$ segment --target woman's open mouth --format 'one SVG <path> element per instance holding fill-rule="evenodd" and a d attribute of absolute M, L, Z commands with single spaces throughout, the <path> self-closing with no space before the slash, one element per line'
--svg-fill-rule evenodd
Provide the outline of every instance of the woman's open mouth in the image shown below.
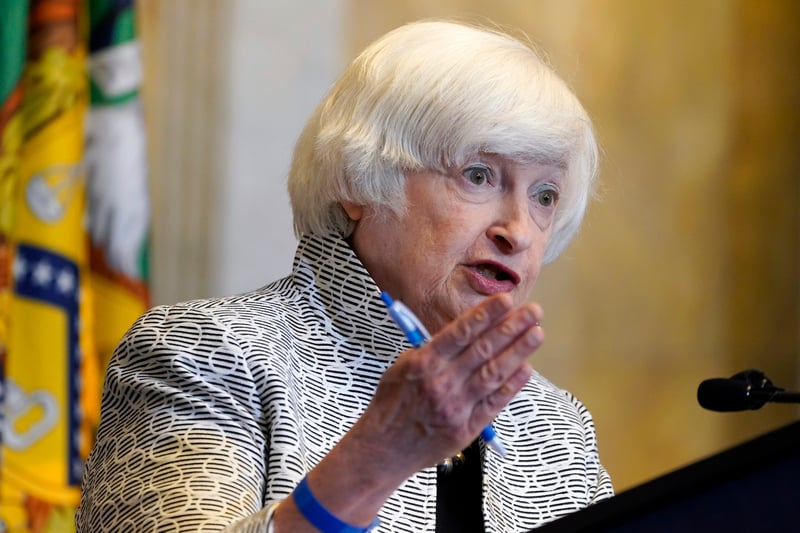
<path fill-rule="evenodd" d="M 474 290 L 487 294 L 492 294 L 500 292 L 508 292 L 514 289 L 520 283 L 520 277 L 516 272 L 498 263 L 489 261 L 465 265 L 469 274 L 470 283 Z"/>

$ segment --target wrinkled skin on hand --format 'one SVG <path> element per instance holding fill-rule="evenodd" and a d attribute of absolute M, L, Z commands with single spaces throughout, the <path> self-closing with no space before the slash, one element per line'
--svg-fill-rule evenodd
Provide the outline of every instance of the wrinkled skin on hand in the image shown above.
<path fill-rule="evenodd" d="M 398 456 L 408 461 L 407 467 L 411 473 L 440 461 L 442 457 L 454 454 L 468 445 L 526 383 L 532 372 L 527 360 L 543 341 L 543 332 L 540 326 L 542 311 L 536 303 L 530 303 L 512 310 L 512 299 L 506 294 L 498 294 L 489 298 L 444 328 L 422 347 L 404 352 L 384 375 L 372 402 L 353 431 L 367 433 L 377 452 L 390 450 L 394 456 L 392 463 L 397 464 Z"/>

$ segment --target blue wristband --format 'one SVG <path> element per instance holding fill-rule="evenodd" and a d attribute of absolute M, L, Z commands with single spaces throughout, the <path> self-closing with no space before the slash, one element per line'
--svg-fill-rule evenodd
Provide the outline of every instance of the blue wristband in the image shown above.
<path fill-rule="evenodd" d="M 316 498 L 311 491 L 305 476 L 294 491 L 293 496 L 296 505 L 300 512 L 306 520 L 323 533 L 367 533 L 381 522 L 376 518 L 368 527 L 353 526 L 341 520 L 326 509 Z"/>

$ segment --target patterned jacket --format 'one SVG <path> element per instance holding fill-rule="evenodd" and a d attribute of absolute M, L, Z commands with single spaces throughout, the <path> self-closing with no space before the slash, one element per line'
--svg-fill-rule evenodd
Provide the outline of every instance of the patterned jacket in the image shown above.
<path fill-rule="evenodd" d="M 105 377 L 101 419 L 96 442 L 86 466 L 81 505 L 75 517 L 78 531 L 233 531 L 266 531 L 274 506 L 289 495 L 302 477 L 322 459 L 365 410 L 385 369 L 409 346 L 388 316 L 376 285 L 347 243 L 337 236 L 305 236 L 299 243 L 291 275 L 251 293 L 153 308 L 140 318 L 119 343 Z M 483 515 L 487 532 L 525 531 L 612 495 L 611 483 L 598 458 L 594 426 L 589 412 L 576 398 L 535 373 L 526 386 L 497 417 L 494 425 L 508 452 L 506 460 L 483 450 Z M 436 511 L 436 472 L 433 466 L 414 475 L 397 489 L 381 509 L 379 532 L 434 532 Z"/>

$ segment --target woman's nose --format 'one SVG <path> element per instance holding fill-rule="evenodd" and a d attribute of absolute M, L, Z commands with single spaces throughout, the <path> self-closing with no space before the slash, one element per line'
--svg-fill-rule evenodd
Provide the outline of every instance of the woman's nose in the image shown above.
<path fill-rule="evenodd" d="M 494 222 L 487 230 L 488 237 L 498 248 L 503 254 L 513 254 L 518 253 L 530 247 L 534 239 L 535 224 L 528 211 L 526 198 L 525 205 L 519 205 L 521 202 L 507 202 L 503 203 Z"/>

